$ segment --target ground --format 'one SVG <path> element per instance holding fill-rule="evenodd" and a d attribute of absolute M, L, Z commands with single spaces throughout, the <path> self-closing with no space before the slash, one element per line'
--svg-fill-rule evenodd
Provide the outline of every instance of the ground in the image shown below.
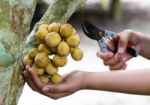
<path fill-rule="evenodd" d="M 99 27 L 117 32 L 119 32 L 125 29 L 131 29 L 139 31 L 150 35 L 150 1 L 148 0 L 122 0 L 121 6 L 122 14 L 122 21 L 120 22 L 116 22 L 109 18 L 108 10 L 103 11 L 101 10 L 99 0 L 88 0 L 87 3 L 86 7 L 82 11 L 75 13 L 69 21 L 77 30 L 81 37 L 81 48 L 83 49 L 84 53 L 84 59 L 79 62 L 72 61 L 70 57 L 68 62 L 67 66 L 66 66 L 60 70 L 60 73 L 65 73 L 78 69 L 88 71 L 98 72 L 109 71 L 108 67 L 104 66 L 102 62 L 103 61 L 96 57 L 96 52 L 99 48 L 98 44 L 94 41 L 87 38 L 84 34 L 81 29 L 81 20 L 86 19 L 87 19 L 95 24 Z M 53 100 L 49 98 L 43 96 L 35 92 L 34 92 L 26 85 L 22 95 L 19 101 L 18 105 L 72 105 L 149 105 L 150 103 L 150 97 L 148 96 L 142 96 L 126 94 L 100 91 L 96 91 L 86 90 L 80 91 L 70 96 L 57 100 Z M 142 68 L 150 68 L 150 64 L 149 60 L 147 60 L 139 56 L 135 58 L 128 62 L 128 65 L 127 70 L 131 69 L 132 70 Z"/>

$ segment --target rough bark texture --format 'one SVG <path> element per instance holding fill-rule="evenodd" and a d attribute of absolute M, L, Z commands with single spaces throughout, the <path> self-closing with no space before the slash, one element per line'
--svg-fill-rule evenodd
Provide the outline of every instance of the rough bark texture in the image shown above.
<path fill-rule="evenodd" d="M 23 40 L 24 42 L 25 35 L 27 35 L 29 31 L 30 24 L 35 7 L 36 3 L 36 0 L 29 0 L 31 1 L 25 0 L 0 0 L 0 23 L 1 21 L 0 28 L 0 100 L 2 105 L 16 105 L 16 104 L 21 93 L 24 85 L 23 81 L 20 81 L 19 78 L 21 72 L 19 64 L 20 63 L 20 59 L 21 51 L 23 50 L 22 47 L 24 45 Z"/>
<path fill-rule="evenodd" d="M 26 42 L 26 37 L 28 34 L 31 21 L 35 8 L 36 2 L 38 1 L 34 0 L 0 0 L 0 52 L 0 105 L 17 105 L 18 100 L 22 92 L 24 84 L 19 78 L 24 66 L 23 67 L 22 60 L 23 54 L 26 53 L 29 48 L 34 46 L 38 43 L 37 42 L 34 37 L 36 29 L 37 29 L 40 24 L 44 23 L 59 22 L 63 23 L 67 21 L 74 12 L 84 4 L 85 0 L 53 0 L 55 1 L 49 8 L 43 16 L 43 18 L 34 26 L 33 30 L 28 37 Z"/>

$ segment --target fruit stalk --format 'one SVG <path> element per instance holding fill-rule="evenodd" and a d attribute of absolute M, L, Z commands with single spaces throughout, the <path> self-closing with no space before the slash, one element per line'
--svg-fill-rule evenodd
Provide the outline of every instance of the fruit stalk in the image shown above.
<path fill-rule="evenodd" d="M 51 24 L 53 22 L 63 23 L 67 22 L 73 13 L 84 6 L 86 0 L 55 0 L 55 1 L 49 8 L 45 13 L 41 19 L 34 27 L 32 31 L 28 37 L 26 41 L 26 46 L 27 50 L 28 48 L 36 46 L 38 43 L 36 39 L 35 38 L 35 34 L 38 28 L 41 24 Z"/>

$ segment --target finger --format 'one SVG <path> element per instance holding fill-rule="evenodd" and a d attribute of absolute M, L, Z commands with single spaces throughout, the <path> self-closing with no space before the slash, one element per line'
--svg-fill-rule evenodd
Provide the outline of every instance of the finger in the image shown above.
<path fill-rule="evenodd" d="M 126 67 L 124 67 L 125 63 L 126 62 L 121 62 L 123 61 L 120 62 L 117 64 L 113 66 L 110 66 L 110 70 L 120 70 Z"/>
<path fill-rule="evenodd" d="M 24 71 L 23 73 L 24 77 L 24 79 L 32 90 L 37 91 L 38 91 L 37 87 L 34 85 L 30 78 L 28 73 L 26 72 L 28 71 Z"/>
<path fill-rule="evenodd" d="M 130 53 L 129 55 L 127 52 L 122 56 L 120 58 L 120 55 L 118 53 L 116 54 L 120 60 L 121 61 L 125 62 L 132 58 L 133 57 Z"/>
<path fill-rule="evenodd" d="M 39 78 L 34 70 L 31 69 L 33 68 L 29 68 L 28 71 L 30 77 L 33 82 L 37 88 L 41 90 L 44 84 L 43 84 Z"/>
<path fill-rule="evenodd" d="M 118 46 L 118 54 L 120 54 L 121 55 L 125 53 L 129 40 L 131 36 L 130 32 L 131 33 L 129 30 L 127 30 L 120 33 L 116 35 L 119 36 L 120 36 Z"/>
<path fill-rule="evenodd" d="M 56 100 L 57 99 L 67 96 L 71 95 L 73 93 L 52 93 L 49 92 L 45 93 L 45 95 L 51 98 Z"/>
<path fill-rule="evenodd" d="M 106 45 L 109 50 L 109 51 L 116 52 L 116 47 L 112 38 L 109 38 L 105 39 L 105 41 Z"/>
<path fill-rule="evenodd" d="M 127 64 L 125 63 L 123 67 L 120 69 L 125 70 L 127 68 Z"/>
<path fill-rule="evenodd" d="M 117 55 L 116 55 L 112 58 L 104 61 L 104 65 L 109 66 L 113 66 L 117 64 L 121 61 L 120 57 L 119 59 Z"/>
<path fill-rule="evenodd" d="M 64 93 L 69 92 L 69 86 L 64 84 L 65 83 L 60 83 L 62 84 L 54 84 L 43 86 L 42 91 L 46 92 L 47 91 L 51 92 L 52 93 L 62 93 L 66 92 Z"/>
<path fill-rule="evenodd" d="M 27 69 L 32 68 L 28 65 L 26 65 L 26 70 L 29 70 Z"/>
<path fill-rule="evenodd" d="M 97 56 L 103 59 L 103 60 L 107 60 L 113 57 L 115 55 L 111 52 L 104 53 L 99 50 L 97 53 Z"/>

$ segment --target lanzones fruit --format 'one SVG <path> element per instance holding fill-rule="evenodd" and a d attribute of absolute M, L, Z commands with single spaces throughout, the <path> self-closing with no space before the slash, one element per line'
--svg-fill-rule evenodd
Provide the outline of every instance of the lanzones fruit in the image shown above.
<path fill-rule="evenodd" d="M 35 35 L 35 37 L 38 43 L 39 43 L 37 47 L 31 48 L 28 52 L 26 56 L 25 54 L 23 61 L 24 65 L 28 65 L 32 67 L 36 72 L 42 82 L 46 84 L 51 82 L 52 83 L 57 84 L 61 82 L 62 81 L 62 77 L 58 72 L 58 68 L 66 65 L 68 60 L 67 61 L 67 56 L 70 54 L 73 59 L 77 61 L 81 60 L 83 57 L 83 52 L 79 47 L 80 42 L 80 38 L 76 31 L 71 24 L 66 23 L 62 24 L 58 23 L 52 23 L 50 24 L 41 24 L 38 29 Z"/>

